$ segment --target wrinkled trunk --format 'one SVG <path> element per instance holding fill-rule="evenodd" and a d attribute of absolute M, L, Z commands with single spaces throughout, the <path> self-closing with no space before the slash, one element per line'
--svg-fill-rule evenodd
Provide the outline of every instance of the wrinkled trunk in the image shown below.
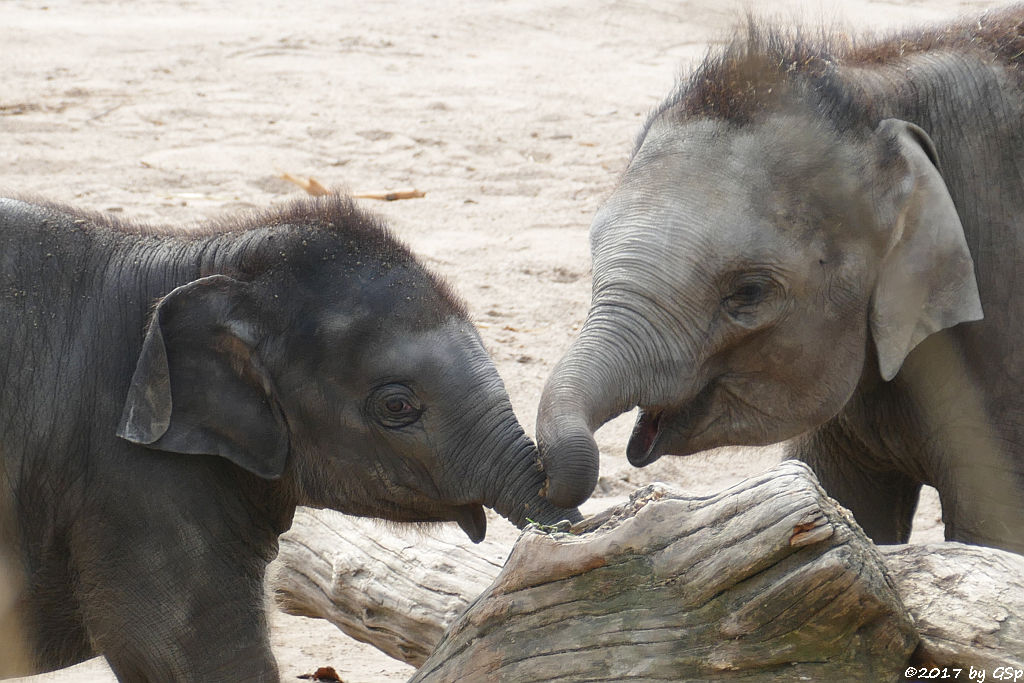
<path fill-rule="evenodd" d="M 544 494 L 549 501 L 560 506 L 577 506 L 589 497 L 597 483 L 599 471 L 599 451 L 594 436 L 595 430 L 611 418 L 634 407 L 639 401 L 639 384 L 642 379 L 639 345 L 623 345 L 630 353 L 608 341 L 612 335 L 600 330 L 592 313 L 580 335 L 556 366 L 542 393 L 537 420 L 537 439 L 547 483 Z"/>
<path fill-rule="evenodd" d="M 560 507 L 541 496 L 546 478 L 537 449 L 522 430 L 509 408 L 508 421 L 496 430 L 496 434 L 514 433 L 510 447 L 503 451 L 496 461 L 491 461 L 491 472 L 480 477 L 480 481 L 485 481 L 484 504 L 492 508 L 519 528 L 526 526 L 531 521 L 543 524 L 554 524 L 562 520 L 578 521 L 581 517 L 575 506 Z"/>
<path fill-rule="evenodd" d="M 627 287 L 617 292 L 608 287 L 592 307 L 580 335 L 554 369 L 542 393 L 537 422 L 537 442 L 548 481 L 544 496 L 556 505 L 575 506 L 586 500 L 596 486 L 599 470 L 599 452 L 593 433 L 605 422 L 637 406 L 662 405 L 689 391 L 688 387 L 693 381 L 693 369 L 699 367 L 698 346 L 661 308 L 630 293 Z"/>
<path fill-rule="evenodd" d="M 544 524 L 554 524 L 565 519 L 575 521 L 581 518 L 574 506 L 559 507 L 541 496 L 546 480 L 536 446 L 525 433 L 514 412 L 506 389 L 476 330 L 460 322 L 455 343 L 464 351 L 461 360 L 467 373 L 454 384 L 463 390 L 450 398 L 457 408 L 443 431 L 453 447 L 444 460 L 439 482 L 446 497 L 463 503 L 462 509 L 474 518 L 458 522 L 470 535 L 487 527 L 480 504 L 490 507 L 519 528 L 525 527 L 530 520 Z"/>

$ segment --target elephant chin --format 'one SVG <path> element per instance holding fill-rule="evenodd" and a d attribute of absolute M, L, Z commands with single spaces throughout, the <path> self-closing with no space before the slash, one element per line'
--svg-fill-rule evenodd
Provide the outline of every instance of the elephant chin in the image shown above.
<path fill-rule="evenodd" d="M 460 527 L 467 535 L 473 543 L 479 543 L 485 539 L 487 525 L 485 512 L 481 505 L 463 505 L 455 508 L 455 520 Z"/>

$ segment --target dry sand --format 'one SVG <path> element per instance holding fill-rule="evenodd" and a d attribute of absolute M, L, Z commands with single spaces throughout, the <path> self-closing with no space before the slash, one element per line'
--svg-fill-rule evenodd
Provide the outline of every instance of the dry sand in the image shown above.
<path fill-rule="evenodd" d="M 280 203 L 302 192 L 278 176 L 284 172 L 357 192 L 414 187 L 426 192 L 425 198 L 387 203 L 365 201 L 466 297 L 501 372 L 521 420 L 531 434 L 541 385 L 585 317 L 589 295 L 588 222 L 623 168 L 640 123 L 685 68 L 730 34 L 746 5 L 735 0 L 569 1 L 565 0 L 308 2 L 117 1 L 41 2 L 9 0 L 0 7 L 3 78 L 0 88 L 0 193 L 32 194 L 137 220 L 188 224 L 229 212 Z M 665 458 L 649 469 L 632 470 L 623 455 L 631 419 L 627 415 L 600 430 L 603 479 L 587 509 L 599 509 L 635 486 L 659 479 L 693 490 L 716 490 L 779 459 L 777 451 L 726 450 L 685 459 Z M 329 664 L 348 682 L 406 680 L 411 668 L 347 637 L 328 623 L 277 614 L 272 633 L 284 680 Z M 940 20 L 998 3 L 943 0 L 745 3 L 783 19 L 876 29 Z M 915 539 L 942 538 L 934 495 L 921 506 Z M 100 659 L 59 675 L 61 681 L 111 681 Z M 517 535 L 511 525 L 492 517 L 491 532 L 511 544 Z"/>

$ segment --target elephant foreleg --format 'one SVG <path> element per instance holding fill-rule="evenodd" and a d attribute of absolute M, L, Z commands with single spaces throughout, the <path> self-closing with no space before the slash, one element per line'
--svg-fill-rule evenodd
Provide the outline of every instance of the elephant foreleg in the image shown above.
<path fill-rule="evenodd" d="M 1024 493 L 1024 480 L 1014 470 L 990 456 L 986 457 L 984 449 L 976 448 L 965 452 L 964 457 L 954 461 L 948 468 L 949 475 L 937 484 L 947 540 L 1002 548 L 1024 554 L 1024 513 L 1018 504 Z"/>

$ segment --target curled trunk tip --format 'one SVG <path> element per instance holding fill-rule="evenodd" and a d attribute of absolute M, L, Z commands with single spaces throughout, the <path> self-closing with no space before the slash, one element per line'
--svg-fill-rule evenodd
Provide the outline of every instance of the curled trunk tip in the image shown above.
<path fill-rule="evenodd" d="M 541 494 L 556 506 L 569 508 L 578 506 L 589 498 L 597 484 L 599 472 L 599 451 L 592 433 L 583 420 L 579 420 L 575 426 L 564 425 L 557 429 L 548 429 L 546 425 L 538 427 L 538 442 L 543 467 L 547 478 Z"/>
<path fill-rule="evenodd" d="M 540 494 L 546 485 L 545 477 L 537 451 L 533 444 L 523 435 L 523 448 L 514 460 L 516 464 L 503 480 L 501 489 L 492 493 L 486 504 L 519 528 L 523 528 L 532 521 L 543 524 L 554 524 L 563 520 L 578 522 L 582 517 L 574 505 L 560 506 Z"/>
<path fill-rule="evenodd" d="M 566 354 L 556 365 L 544 388 L 538 409 L 537 426 L 537 441 L 547 481 L 543 495 L 555 505 L 566 507 L 577 506 L 589 498 L 597 484 L 600 464 L 599 451 L 594 435 L 595 429 L 611 418 L 637 405 L 637 378 L 642 376 L 639 366 L 640 353 L 625 353 L 607 327 L 619 312 L 615 310 L 600 312 L 593 307 L 581 332 Z M 614 328 L 623 327 L 630 329 L 631 325 L 619 325 Z"/>

